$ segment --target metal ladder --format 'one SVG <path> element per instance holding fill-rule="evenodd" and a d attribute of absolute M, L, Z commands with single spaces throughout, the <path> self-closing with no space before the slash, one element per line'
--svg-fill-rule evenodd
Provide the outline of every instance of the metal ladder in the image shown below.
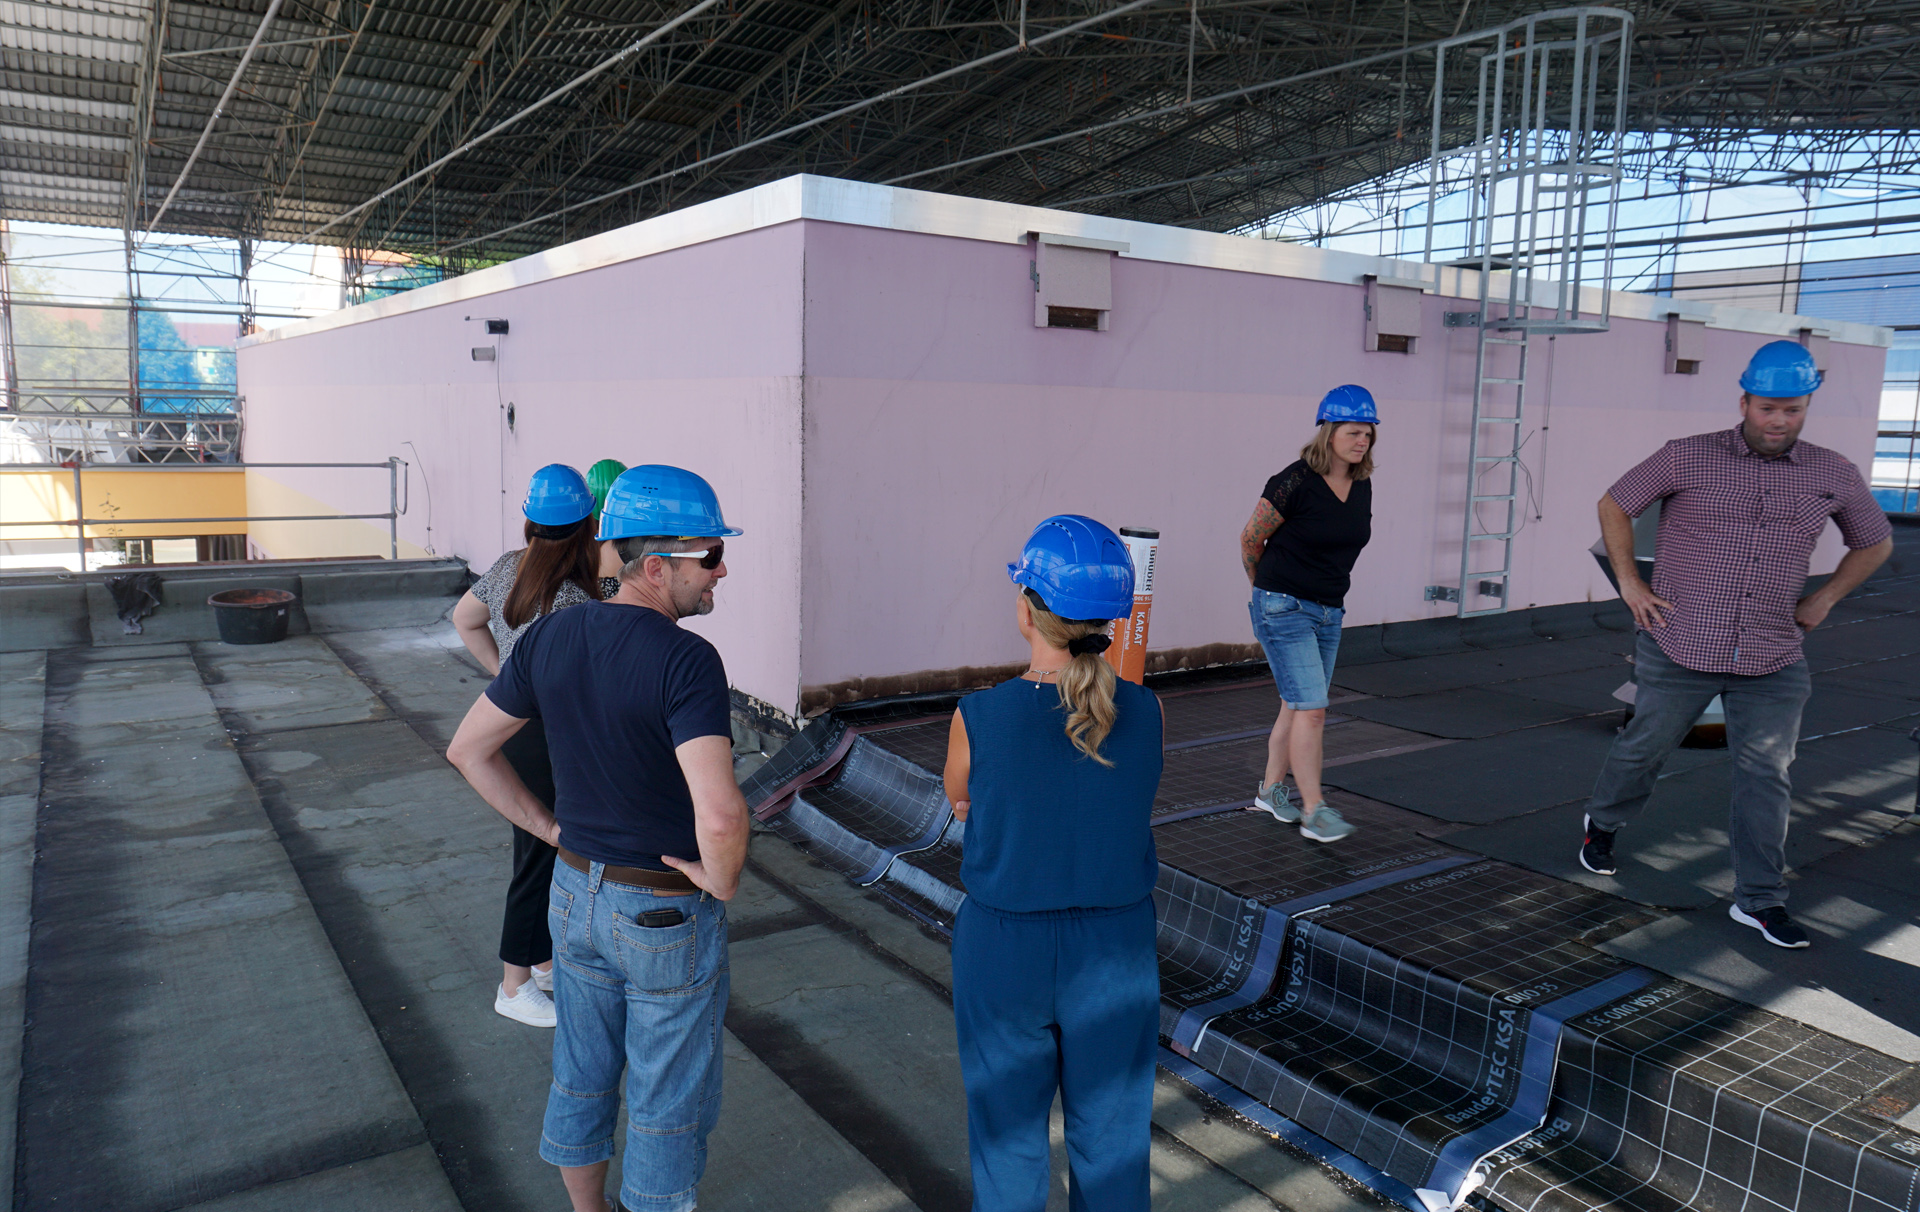
<path fill-rule="evenodd" d="M 1526 329 L 1500 329 L 1490 311 L 1487 283 L 1491 275 L 1483 273 L 1479 332 L 1469 447 L 1468 475 L 1459 587 L 1459 613 L 1462 617 L 1506 611 L 1512 574 L 1514 539 L 1524 518 L 1520 511 L 1521 468 L 1518 454 L 1523 438 L 1530 343 Z M 1513 367 L 1495 367 L 1491 364 L 1511 349 Z M 1511 374 L 1494 374 L 1494 369 L 1511 370 Z"/>
<path fill-rule="evenodd" d="M 1536 13 L 1496 29 L 1452 39 L 1437 48 L 1425 260 L 1435 259 L 1435 211 L 1449 158 L 1465 161 L 1469 206 L 1462 258 L 1448 264 L 1477 272 L 1479 311 L 1448 314 L 1448 326 L 1478 328 L 1458 587 L 1430 586 L 1428 598 L 1457 601 L 1462 618 L 1510 610 L 1516 536 L 1524 522 L 1522 489 L 1530 339 L 1537 335 L 1606 331 L 1610 324 L 1610 284 L 1619 196 L 1632 15 L 1615 7 L 1585 5 Z M 1476 78 L 1477 104 L 1472 141 L 1442 153 L 1449 129 L 1443 102 L 1449 53 Z M 1597 277 L 1598 307 L 1581 308 L 1588 277 Z"/>

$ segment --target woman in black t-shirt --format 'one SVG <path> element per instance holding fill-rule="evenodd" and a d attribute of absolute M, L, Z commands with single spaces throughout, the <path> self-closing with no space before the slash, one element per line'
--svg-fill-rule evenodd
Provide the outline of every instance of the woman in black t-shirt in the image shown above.
<path fill-rule="evenodd" d="M 1325 715 L 1352 567 L 1371 536 L 1371 476 L 1377 409 L 1367 389 L 1351 384 L 1333 389 L 1321 402 L 1316 419 L 1320 427 L 1297 461 L 1270 478 L 1241 536 L 1242 564 L 1253 587 L 1250 616 L 1283 702 L 1269 739 L 1267 765 L 1255 804 L 1283 823 L 1299 823 L 1302 836 L 1325 843 L 1349 836 L 1355 828 L 1323 800 L 1320 782 Z M 1300 797 L 1296 806 L 1283 783 L 1290 769 Z"/>

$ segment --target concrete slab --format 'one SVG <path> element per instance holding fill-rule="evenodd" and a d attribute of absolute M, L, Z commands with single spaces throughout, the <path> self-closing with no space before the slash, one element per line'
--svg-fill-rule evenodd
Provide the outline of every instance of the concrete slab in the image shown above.
<path fill-rule="evenodd" d="M 1721 876 L 1726 870 L 1724 829 L 1680 832 L 1669 813 L 1654 817 L 1621 833 L 1616 855 L 1618 874 L 1601 877 L 1585 870 L 1577 861 L 1585 804 L 1582 798 L 1516 820 L 1458 830 L 1445 835 L 1448 843 L 1653 907 L 1674 909 L 1695 908 L 1715 903 L 1716 894 L 1702 886 L 1703 872 Z M 1723 823 L 1726 811 L 1724 801 L 1716 810 L 1707 807 L 1702 815 Z M 1664 809 L 1664 799 L 1654 801 Z"/>
<path fill-rule="evenodd" d="M 522 1026 L 493 1014 L 499 918 L 509 867 L 509 829 L 419 735 L 398 720 L 249 736 L 242 744 L 247 763 L 373 1018 L 467 1207 L 531 1211 L 564 1203 L 555 1172 L 536 1153 L 550 1077 L 551 1033 Z M 718 1207 L 907 1210 L 912 1203 L 742 1047 L 730 1043 L 726 1115 L 709 1143 L 710 1175 L 702 1201 Z M 804 909 L 750 873 L 729 912 L 735 927 L 751 938 L 813 922 Z"/>
<path fill-rule="evenodd" d="M 821 1212 L 916 1212 L 916 1207 L 884 1173 L 843 1138 L 729 1031 L 724 1040 L 726 1062 L 722 1118 L 709 1140 L 709 1169 L 700 1189 L 701 1206 L 743 1212 L 789 1212 L 794 1209 L 817 1209 Z"/>
<path fill-rule="evenodd" d="M 1460 739 L 1479 738 L 1560 721 L 1583 713 L 1579 708 L 1513 693 L 1502 694 L 1472 686 L 1440 693 L 1396 698 L 1376 697 L 1342 704 L 1342 713 L 1434 736 Z"/>
<path fill-rule="evenodd" d="M 36 796 L 39 788 L 41 737 L 44 707 L 45 654 L 38 652 L 0 654 L 0 685 L 7 689 L 0 696 L 0 796 L 23 795 Z"/>
<path fill-rule="evenodd" d="M 1868 844 L 1843 849 L 1809 864 L 1807 870 L 1900 893 L 1910 893 L 1920 888 L 1920 824 L 1906 823 Z"/>
<path fill-rule="evenodd" d="M 1558 642 L 1538 642 L 1514 648 L 1447 653 L 1348 669 L 1335 668 L 1334 683 L 1339 686 L 1369 694 L 1398 697 L 1439 692 L 1618 664 L 1619 656 L 1581 640 Z"/>
<path fill-rule="evenodd" d="M 1843 665 L 1920 653 L 1920 615 L 1898 614 L 1825 625 L 1807 634 L 1803 641 L 1804 652 L 1812 669 L 1817 672 Z"/>
<path fill-rule="evenodd" d="M 1294 1212 L 1366 1212 L 1397 1207 L 1366 1188 L 1336 1182 L 1318 1162 L 1291 1151 L 1245 1120 L 1168 1073 L 1156 1074 L 1154 1124 L 1162 1131 L 1261 1193 L 1273 1204 Z"/>
<path fill-rule="evenodd" d="M 444 619 L 472 579 L 463 561 L 449 560 L 396 569 L 377 564 L 365 568 L 301 574 L 301 595 L 310 626 L 315 634 L 413 626 L 427 626 Z"/>
<path fill-rule="evenodd" d="M 340 659 L 396 713 L 443 753 L 466 712 L 491 680 L 460 643 L 449 622 L 436 625 L 327 635 L 324 641 Z"/>
<path fill-rule="evenodd" d="M 874 1160 L 923 1212 L 968 1212 L 971 1202 L 964 1104 L 951 1006 L 926 984 L 826 927 L 817 924 L 733 947 L 733 983 L 727 1027 L 862 1153 Z"/>
<path fill-rule="evenodd" d="M 418 1145 L 403 1150 L 191 1206 L 179 1212 L 312 1212 L 319 1209 L 350 1209 L 354 1212 L 460 1212 L 461 1208 L 430 1145 Z"/>
<path fill-rule="evenodd" d="M 1920 715 L 1920 702 L 1895 694 L 1879 693 L 1880 688 L 1829 682 L 1828 678 L 1816 674 L 1813 693 L 1804 709 L 1800 736 L 1804 738 L 1820 737 Z"/>
<path fill-rule="evenodd" d="M 816 909 L 824 918 L 846 922 L 859 931 L 860 942 L 926 977 L 941 989 L 951 989 L 951 957 L 947 939 L 893 910 L 874 892 L 853 886 L 845 877 L 808 858 L 802 851 L 770 833 L 757 832 L 752 839 L 748 871 L 800 904 Z"/>
<path fill-rule="evenodd" d="M 252 735 L 322 725 L 357 723 L 388 718 L 391 714 L 372 691 L 318 637 L 295 637 L 276 644 L 245 646 L 206 644 L 195 647 L 196 662 L 217 706 L 234 723 Z"/>
<path fill-rule="evenodd" d="M 32 883 L 38 802 L 36 795 L 0 795 L 0 1174 L 13 1174 L 17 1135 L 22 1050 L 26 1021 L 26 990 L 29 973 L 29 941 L 32 922 Z"/>
<path fill-rule="evenodd" d="M 493 1013 L 500 915 L 510 868 L 510 829 L 431 748 L 400 721 L 390 719 L 245 737 L 241 755 L 368 1016 L 376 1026 L 463 1203 L 472 1208 L 533 1210 L 557 1203 L 557 1177 L 535 1154 L 550 1079 L 551 1032 L 523 1026 Z"/>
<path fill-rule="evenodd" d="M 1894 695 L 1911 700 L 1920 700 L 1920 654 L 1907 656 L 1882 658 L 1844 666 L 1816 675 L 1816 685 L 1836 685 L 1862 689 L 1873 693 Z"/>
<path fill-rule="evenodd" d="M 1595 602 L 1577 602 L 1535 607 L 1527 611 L 1534 634 L 1540 639 L 1567 639 L 1598 634 L 1602 629 L 1595 615 Z"/>
<path fill-rule="evenodd" d="M 1584 797 L 1527 817 L 1523 822 L 1507 822 L 1447 834 L 1452 844 L 1655 907 L 1694 908 L 1733 894 L 1733 878 L 1728 851 L 1727 819 L 1731 770 L 1725 761 L 1663 776 L 1643 817 L 1619 834 L 1616 844 L 1617 876 L 1596 876 L 1578 865 L 1577 856 L 1585 802 Z M 1787 846 L 1788 865 L 1798 871 L 1886 835 L 1899 821 L 1886 807 L 1886 796 L 1911 795 L 1911 775 L 1903 783 L 1898 761 L 1903 751 L 1908 771 L 1914 763 L 1912 748 L 1886 732 L 1866 731 L 1802 743 L 1793 771 L 1795 799 Z"/>
<path fill-rule="evenodd" d="M 1616 731 L 1617 718 L 1607 715 L 1580 719 L 1337 766 L 1329 764 L 1322 781 L 1337 787 L 1444 820 L 1480 824 L 1509 819 L 1587 796 Z M 1725 760 L 1724 752 L 1681 750 L 1669 761 L 1669 770 Z"/>
<path fill-rule="evenodd" d="M 81 1206 L 160 1212 L 412 1147 L 425 1135 L 252 789 L 190 660 L 180 656 L 94 662 L 77 652 L 50 661 L 40 866 L 36 874 L 17 1189 L 26 1208 Z"/>
<path fill-rule="evenodd" d="M 1602 950 L 1911 1062 L 1920 1061 L 1920 898 L 1809 871 L 1793 882 L 1789 910 L 1812 937 L 1812 947 L 1798 952 L 1770 945 L 1753 929 L 1730 920 L 1724 902 L 1660 921 L 1601 944 Z"/>
<path fill-rule="evenodd" d="M 0 584 L 0 652 L 33 651 L 91 644 L 86 587 L 79 583 Z"/>
<path fill-rule="evenodd" d="M 185 641 L 218 641 L 218 626 L 207 600 L 214 593 L 243 588 L 281 589 L 297 595 L 289 620 L 289 634 L 304 634 L 309 628 L 299 597 L 299 576 L 285 572 L 236 572 L 209 576 L 162 571 L 162 604 L 142 620 L 143 634 L 127 635 L 116 614 L 112 598 L 103 584 L 94 581 L 86 586 L 86 619 L 94 647 L 133 646 Z"/>

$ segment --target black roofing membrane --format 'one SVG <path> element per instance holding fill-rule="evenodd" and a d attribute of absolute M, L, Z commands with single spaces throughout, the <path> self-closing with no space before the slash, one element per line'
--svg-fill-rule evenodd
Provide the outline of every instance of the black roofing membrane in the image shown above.
<path fill-rule="evenodd" d="M 1613 958 L 1590 945 L 1650 920 L 1631 902 L 1422 837 L 1390 808 L 1356 808 L 1364 828 L 1336 846 L 1316 845 L 1261 811 L 1243 811 L 1264 767 L 1265 737 L 1244 734 L 1272 722 L 1272 689 L 1255 685 L 1169 695 L 1167 772 L 1155 807 L 1163 1038 L 1168 1047 L 1318 1138 L 1386 1192 L 1427 1212 L 1473 1199 L 1526 1212 L 1748 1208 L 1819 1212 L 1920 1209 L 1920 1137 L 1853 1108 L 1910 1067 L 1881 1054 Z M 947 719 L 853 729 L 816 720 L 802 752 L 767 763 L 744 788 L 772 829 L 928 926 L 947 934 L 965 894 L 958 877 L 965 835 L 940 792 Z M 1533 785 L 1510 799 L 1535 803 L 1567 777 L 1546 767 L 1572 760 L 1590 781 L 1594 732 L 1547 728 L 1518 733 L 1536 753 L 1513 778 Z M 1405 797 L 1424 810 L 1484 778 L 1496 739 L 1422 751 L 1424 790 Z M 1383 758 L 1328 771 L 1328 779 L 1380 797 L 1380 780 L 1333 777 L 1405 759 Z M 1483 819 L 1526 808 L 1506 803 L 1457 809 L 1454 819 Z"/>

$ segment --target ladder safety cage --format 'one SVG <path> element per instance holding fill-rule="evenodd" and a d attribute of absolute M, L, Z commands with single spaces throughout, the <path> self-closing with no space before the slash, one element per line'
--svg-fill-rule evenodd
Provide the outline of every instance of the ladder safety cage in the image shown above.
<path fill-rule="evenodd" d="M 1533 336 L 1603 332 L 1610 327 L 1610 291 L 1621 182 L 1633 16 L 1617 7 L 1583 6 L 1546 11 L 1442 43 L 1436 51 L 1424 259 L 1477 272 L 1476 358 L 1463 513 L 1458 614 L 1463 617 L 1503 612 L 1511 607 L 1514 540 L 1525 523 L 1524 504 L 1533 486 L 1521 453 L 1532 435 L 1526 428 L 1530 341 Z M 1443 109 L 1449 54 L 1477 73 L 1476 111 L 1470 143 L 1444 147 L 1445 137 L 1459 126 Z M 1437 212 L 1442 202 L 1464 193 L 1465 213 L 1460 244 L 1436 249 Z"/>

